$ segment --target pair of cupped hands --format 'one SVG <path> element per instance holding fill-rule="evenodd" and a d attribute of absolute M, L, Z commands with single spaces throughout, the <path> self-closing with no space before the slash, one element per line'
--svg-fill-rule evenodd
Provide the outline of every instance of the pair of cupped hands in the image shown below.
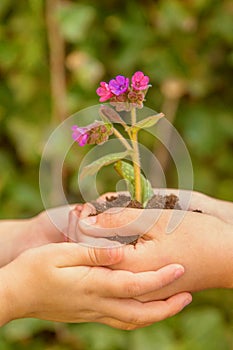
<path fill-rule="evenodd" d="M 81 241 L 87 245 L 67 242 L 63 232 L 55 226 L 50 217 L 59 218 L 59 227 L 67 225 L 67 211 L 62 208 L 52 209 L 52 216 L 49 212 L 43 212 L 37 216 L 18 224 L 23 233 L 22 239 L 10 261 L 5 261 L 5 266 L 1 268 L 1 283 L 6 283 L 8 292 L 5 307 L 9 311 L 3 323 L 19 318 L 32 317 L 63 322 L 98 322 L 122 329 L 134 329 L 152 324 L 176 314 L 192 301 L 191 292 L 211 288 L 233 288 L 233 204 L 215 199 L 197 192 L 166 190 L 166 193 L 179 194 L 182 203 L 182 197 L 189 201 L 188 210 L 142 210 L 127 208 L 112 211 L 89 217 L 89 208 L 87 204 L 82 209 L 78 224 Z M 125 235 L 141 235 L 136 245 L 130 245 L 101 248 L 87 246 L 94 238 L 101 241 L 102 237 L 113 236 L 113 231 Z M 197 209 L 203 213 L 192 212 Z"/>

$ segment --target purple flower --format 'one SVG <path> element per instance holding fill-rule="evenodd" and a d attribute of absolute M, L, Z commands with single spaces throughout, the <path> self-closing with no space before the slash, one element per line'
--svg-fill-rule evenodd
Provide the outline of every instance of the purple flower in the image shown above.
<path fill-rule="evenodd" d="M 133 74 L 131 81 L 131 85 L 129 85 L 129 78 L 122 75 L 118 75 L 113 79 L 108 82 L 110 83 L 101 82 L 99 87 L 96 91 L 100 97 L 99 101 L 102 102 L 109 100 L 110 104 L 115 107 L 117 111 L 129 111 L 133 108 L 143 108 L 143 101 L 145 101 L 145 97 L 147 90 L 151 85 L 149 83 L 149 77 L 145 75 L 142 71 L 138 71 Z M 89 141 L 86 142 L 89 143 Z"/>
<path fill-rule="evenodd" d="M 99 89 L 98 87 L 96 91 L 96 92 L 98 96 L 100 96 L 99 102 L 104 102 L 111 98 L 113 95 L 113 94 L 110 90 L 109 86 L 106 82 L 102 82 L 101 81 Z"/>
<path fill-rule="evenodd" d="M 101 144 L 105 142 L 113 132 L 112 124 L 105 123 L 98 121 L 95 122 L 85 127 L 79 127 L 76 125 L 72 126 L 73 133 L 72 134 L 72 138 L 81 146 L 83 146 L 87 144 Z"/>
<path fill-rule="evenodd" d="M 127 78 L 121 75 L 117 75 L 115 79 L 110 80 L 109 85 L 110 90 L 114 95 L 118 96 L 124 93 L 128 90 L 129 84 L 129 78 Z"/>
<path fill-rule="evenodd" d="M 133 89 L 138 91 L 140 90 L 144 90 L 148 89 L 149 85 L 149 77 L 144 75 L 144 73 L 140 71 L 136 71 L 132 77 L 132 82 L 131 87 L 132 85 Z"/>
<path fill-rule="evenodd" d="M 72 134 L 72 138 L 80 145 L 78 146 L 82 146 L 86 145 L 89 137 L 89 131 L 87 127 L 79 127 L 76 125 L 75 125 L 71 127 L 73 132 Z"/>

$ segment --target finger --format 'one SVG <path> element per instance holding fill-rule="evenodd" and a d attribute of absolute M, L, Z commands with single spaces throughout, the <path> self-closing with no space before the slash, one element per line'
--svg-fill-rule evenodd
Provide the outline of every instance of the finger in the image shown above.
<path fill-rule="evenodd" d="M 110 278 L 105 278 L 104 281 L 103 292 L 102 296 L 108 297 L 127 298 L 139 297 L 162 288 L 167 285 L 179 278 L 184 274 L 184 266 L 177 264 L 170 264 L 156 271 L 151 271 L 136 273 L 125 271 L 116 270 L 114 271 L 110 271 Z"/>
<path fill-rule="evenodd" d="M 104 212 L 104 213 L 86 218 L 79 221 L 78 226 L 80 231 L 87 235 L 95 237 L 123 236 L 127 236 L 142 235 L 148 232 L 156 225 L 156 228 L 161 228 L 162 233 L 165 226 L 166 228 L 170 219 L 176 219 L 176 217 L 179 221 L 188 213 L 181 210 L 167 210 L 155 209 L 141 210 L 130 208 L 113 208 Z"/>
<path fill-rule="evenodd" d="M 86 235 L 90 235 L 95 237 L 120 236 L 141 235 L 147 232 L 157 221 L 162 212 L 163 211 L 157 209 L 153 210 L 141 210 L 130 208 L 113 208 L 101 214 L 94 216 L 88 217 L 79 221 L 78 225 L 80 230 Z"/>
<path fill-rule="evenodd" d="M 99 248 L 85 247 L 75 243 L 61 243 L 57 244 L 50 244 L 43 248 L 40 253 L 42 259 L 47 259 L 54 262 L 57 267 L 68 267 L 80 265 L 95 266 L 103 266 L 112 265 L 113 263 L 120 262 L 123 257 L 123 251 L 121 247 L 115 248 Z"/>
<path fill-rule="evenodd" d="M 80 229 L 79 224 L 78 224 L 81 217 L 83 216 L 85 217 L 91 214 L 95 213 L 95 208 L 91 205 L 88 204 L 90 203 L 86 203 L 86 204 L 81 206 L 77 206 L 71 211 L 69 215 L 68 238 L 69 242 L 77 242 L 84 245 L 94 247 L 100 247 L 104 248 L 109 247 L 120 246 L 121 244 L 120 242 L 107 239 L 103 237 L 94 237 L 90 235 L 85 235 L 85 233 Z"/>
<path fill-rule="evenodd" d="M 151 323 L 145 324 L 138 326 L 140 325 L 136 325 L 129 323 L 123 322 L 119 320 L 114 318 L 115 317 L 102 317 L 98 318 L 97 322 L 122 330 L 133 330 L 151 325 Z"/>
<path fill-rule="evenodd" d="M 181 222 L 186 212 L 181 210 L 173 210 L 172 213 L 168 210 L 157 209 L 141 210 L 130 208 L 112 208 L 99 215 L 87 217 L 89 215 L 82 215 L 82 219 L 78 222 L 77 231 L 78 231 L 86 236 L 100 237 L 123 236 L 133 236 L 137 235 L 141 236 L 147 232 L 157 223 L 159 219 L 168 217 L 163 223 L 163 228 L 166 223 L 166 230 L 169 232 L 176 227 L 179 222 Z M 168 189 L 154 189 L 155 194 L 167 195 L 172 193 L 178 195 L 182 208 L 187 210 L 191 199 L 194 197 L 193 192 L 185 190 Z M 106 197 L 107 194 L 103 195 Z"/>
<path fill-rule="evenodd" d="M 85 203 L 82 208 L 82 210 L 80 214 L 80 218 L 84 218 L 90 216 L 88 215 L 92 215 L 96 213 L 96 209 L 95 209 L 94 205 L 93 205 L 90 203 Z"/>
<path fill-rule="evenodd" d="M 106 309 L 106 313 L 111 317 L 118 319 L 119 321 L 135 325 L 138 327 L 141 327 L 146 324 L 146 325 L 161 321 L 174 315 L 181 311 L 184 307 L 191 303 L 192 297 L 190 293 L 184 292 L 175 295 L 166 300 L 159 301 L 155 301 L 143 303 L 135 300 L 129 299 L 123 299 L 119 301 L 119 299 L 109 299 Z M 102 305 L 99 306 L 102 307 Z"/>
<path fill-rule="evenodd" d="M 72 241 L 75 241 L 82 245 L 94 247 L 104 248 L 121 246 L 123 245 L 120 242 L 100 237 L 95 237 L 83 234 L 83 232 L 79 229 L 77 229 L 76 232 L 75 239 Z"/>

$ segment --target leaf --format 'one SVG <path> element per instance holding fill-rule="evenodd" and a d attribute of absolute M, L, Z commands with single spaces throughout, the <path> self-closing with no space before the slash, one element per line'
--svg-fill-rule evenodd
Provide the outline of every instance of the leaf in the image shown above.
<path fill-rule="evenodd" d="M 141 174 L 142 191 L 142 198 L 143 206 L 145 207 L 148 201 L 154 194 L 154 193 L 153 189 L 149 180 L 147 179 Z"/>
<path fill-rule="evenodd" d="M 134 173 L 134 169 L 132 165 L 126 162 L 122 161 L 119 160 L 114 166 L 115 170 L 117 171 L 120 176 L 126 180 L 128 184 L 128 188 L 132 198 L 135 199 L 135 186 Z M 148 179 L 145 178 L 143 174 L 140 175 L 141 180 L 142 196 L 142 203 L 144 207 L 148 201 L 152 196 L 154 193 L 151 185 Z"/>
<path fill-rule="evenodd" d="M 126 152 L 122 152 L 109 154 L 100 158 L 88 165 L 83 168 L 80 175 L 80 179 L 84 178 L 85 176 L 89 176 L 94 174 L 99 171 L 100 168 L 104 166 L 106 166 L 115 162 L 119 160 L 120 159 L 124 158 L 132 152 L 129 151 L 124 151 Z"/>
<path fill-rule="evenodd" d="M 147 128 L 151 127 L 157 123 L 164 115 L 163 113 L 161 113 L 151 116 L 148 117 L 138 122 L 129 128 L 128 127 L 128 131 L 131 131 L 136 129 L 140 129 Z"/>
<path fill-rule="evenodd" d="M 135 187 L 134 174 L 134 170 L 132 165 L 126 162 L 122 161 L 118 161 L 114 164 L 114 168 L 121 177 L 126 180 L 128 187 L 128 189 L 132 198 L 135 199 Z"/>
<path fill-rule="evenodd" d="M 126 123 L 124 121 L 116 111 L 110 107 L 103 105 L 102 107 L 101 105 L 99 112 L 101 117 L 104 122 L 109 122 L 109 121 L 113 123 L 120 123 L 121 125 L 125 125 Z"/>

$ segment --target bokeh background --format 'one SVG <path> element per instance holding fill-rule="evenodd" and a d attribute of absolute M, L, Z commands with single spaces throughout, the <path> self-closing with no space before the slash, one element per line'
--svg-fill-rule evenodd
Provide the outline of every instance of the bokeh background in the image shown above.
<path fill-rule="evenodd" d="M 233 201 L 233 117 L 232 113 L 233 41 L 233 4 L 231 0 L 146 0 L 140 1 L 104 0 L 100 1 L 22 0 L 0 0 L 0 218 L 20 218 L 33 216 L 43 209 L 38 182 L 39 162 L 48 132 L 68 116 L 99 101 L 95 92 L 100 80 L 108 80 L 118 74 L 131 75 L 138 69 L 150 76 L 153 87 L 147 95 L 147 106 L 158 111 L 163 111 L 183 137 L 192 158 L 194 173 L 194 189 L 222 199 Z M 145 350 L 149 349 L 170 350 L 233 350 L 233 302 L 232 291 L 205 291 L 195 295 L 193 304 L 180 314 L 170 319 L 141 330 L 126 332 L 95 324 L 67 325 L 27 319 L 13 322 L 0 329 L 0 349 L 93 350 Z M 67 194 L 74 201 L 80 200 L 74 174 L 78 164 L 72 156 L 67 162 L 64 174 L 64 183 Z M 176 175 L 164 150 L 151 144 L 167 175 L 168 186 L 176 186 Z M 109 189 L 103 186 L 103 190 L 111 190 L 111 175 L 107 170 L 102 177 L 102 183 L 109 183 Z M 56 177 L 56 159 L 52 159 L 51 176 Z M 77 149 L 77 159 L 82 157 L 84 150 Z"/>

